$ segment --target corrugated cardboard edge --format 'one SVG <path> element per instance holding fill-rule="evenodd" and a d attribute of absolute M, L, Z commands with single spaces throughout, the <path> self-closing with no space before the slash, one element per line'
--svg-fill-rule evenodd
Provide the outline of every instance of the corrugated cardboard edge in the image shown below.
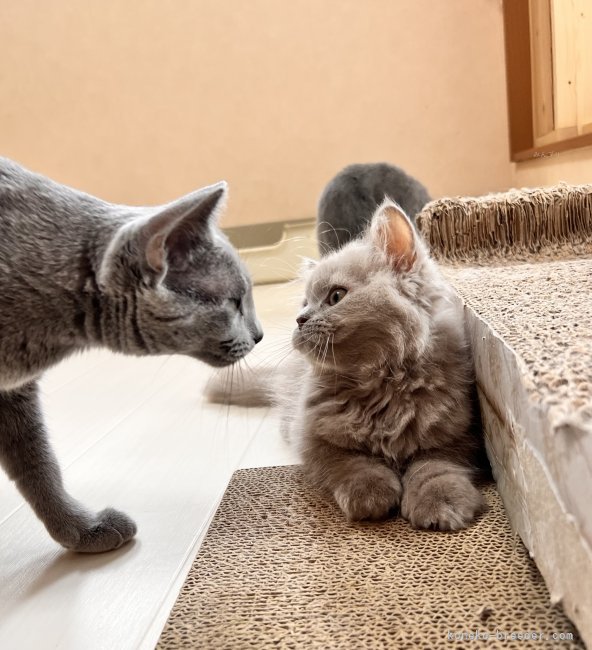
<path fill-rule="evenodd" d="M 434 257 L 450 261 L 479 263 L 497 258 L 505 261 L 509 257 L 528 259 L 533 253 L 548 250 L 554 257 L 564 246 L 573 251 L 579 248 L 588 249 L 592 227 L 592 185 L 572 185 L 561 183 L 552 187 L 513 189 L 506 192 L 477 197 L 462 197 L 437 199 L 428 204 L 417 216 L 418 227 L 429 246 Z"/>
<path fill-rule="evenodd" d="M 525 433 L 539 431 L 553 436 L 553 426 L 548 409 L 534 405 L 529 400 L 527 371 L 519 356 L 512 350 L 486 321 L 458 296 L 464 308 L 466 325 L 472 347 L 487 450 L 497 485 L 512 526 L 520 535 L 544 578 L 553 603 L 561 602 L 566 613 L 577 627 L 587 647 L 592 647 L 592 551 L 578 531 L 575 522 L 559 493 L 553 471 Z"/>

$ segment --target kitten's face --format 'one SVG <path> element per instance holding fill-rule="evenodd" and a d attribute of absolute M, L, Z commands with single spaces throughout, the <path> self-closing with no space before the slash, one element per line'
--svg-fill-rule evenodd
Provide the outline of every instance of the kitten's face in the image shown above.
<path fill-rule="evenodd" d="M 121 297 L 130 308 L 124 311 L 119 334 L 122 351 L 134 354 L 186 354 L 214 366 L 226 366 L 238 361 L 250 352 L 263 335 L 254 307 L 251 280 L 238 255 L 226 238 L 210 220 L 210 214 L 221 197 L 215 197 L 202 202 L 201 211 L 195 210 L 190 221 L 184 219 L 172 229 L 167 226 L 163 231 L 163 219 L 154 224 L 149 221 L 122 237 L 122 243 L 112 253 L 103 281 L 115 300 Z"/>
<path fill-rule="evenodd" d="M 400 366 L 408 359 L 416 358 L 425 347 L 429 330 L 429 311 L 422 288 L 421 262 L 417 253 L 423 254 L 420 245 L 416 248 L 413 230 L 410 242 L 414 246 L 393 257 L 384 247 L 384 241 L 376 230 L 370 232 L 365 239 L 349 244 L 339 251 L 321 260 L 312 271 L 307 280 L 304 305 L 297 319 L 298 326 L 293 335 L 293 344 L 317 367 L 337 370 L 344 374 L 355 373 L 361 369 L 368 371 L 385 365 Z M 375 218 L 375 229 L 380 220 Z"/>

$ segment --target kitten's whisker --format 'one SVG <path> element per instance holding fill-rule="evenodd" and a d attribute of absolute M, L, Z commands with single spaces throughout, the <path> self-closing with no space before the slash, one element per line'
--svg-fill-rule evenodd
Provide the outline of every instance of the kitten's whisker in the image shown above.
<path fill-rule="evenodd" d="M 265 346 L 261 348 L 257 351 L 257 355 L 252 355 L 256 357 L 255 358 L 259 356 L 259 354 L 263 354 L 269 352 L 273 352 L 273 351 L 291 344 L 291 342 L 286 340 L 282 341 L 273 341 Z"/>
<path fill-rule="evenodd" d="M 284 324 L 273 324 L 270 326 L 265 327 L 267 332 L 271 330 L 277 330 L 282 332 L 289 331 L 293 331 L 294 327 Z"/>
<path fill-rule="evenodd" d="M 321 341 L 318 339 L 317 339 L 312 350 L 312 353 L 317 360 L 319 359 L 319 356 L 318 355 Z M 308 341 L 312 340 L 309 337 Z"/>
<path fill-rule="evenodd" d="M 334 391 L 337 392 L 337 373 L 336 371 L 337 367 L 334 350 L 334 339 L 335 335 L 331 333 L 331 350 L 333 358 L 333 366 L 335 374 L 335 382 Z"/>
<path fill-rule="evenodd" d="M 322 370 L 324 370 L 324 367 L 328 350 L 329 347 L 330 335 L 328 335 L 326 341 L 324 349 L 322 364 Z"/>
<path fill-rule="evenodd" d="M 352 234 L 350 230 L 346 228 L 337 228 L 332 224 L 326 221 L 319 221 L 317 227 L 318 235 L 323 235 L 332 232 L 335 236 L 338 242 L 340 239 L 337 233 L 342 232 L 346 233 L 347 237 L 343 239 L 345 239 L 344 243 L 349 242 L 352 238 Z M 322 255 L 332 252 L 334 249 L 328 244 L 322 241 L 317 237 L 318 244 Z M 330 227 L 322 231 L 318 230 L 321 225 L 326 225 Z"/>
<path fill-rule="evenodd" d="M 261 359 L 257 359 L 256 363 L 254 365 L 255 368 L 257 368 L 263 363 L 278 356 L 278 354 L 283 354 L 292 350 L 292 346 L 286 345 L 278 349 L 273 350 L 269 350 L 268 353 L 261 357 Z"/>
<path fill-rule="evenodd" d="M 289 357 L 289 356 L 292 352 L 292 350 L 291 350 L 285 354 L 273 367 L 272 365 L 272 371 L 273 371 L 277 370 L 278 366 L 287 358 Z"/>
<path fill-rule="evenodd" d="M 264 268 L 272 268 L 278 271 L 289 271 L 292 276 L 298 276 L 300 272 L 300 268 L 296 265 L 287 261 L 285 258 L 277 257 L 269 257 L 260 265 Z"/>
<path fill-rule="evenodd" d="M 272 354 L 268 354 L 257 362 L 252 368 L 256 369 L 260 368 L 262 365 L 269 364 L 270 360 L 272 362 L 280 355 L 282 359 L 289 355 L 293 351 L 291 346 L 286 346 L 285 348 L 276 350 Z"/>

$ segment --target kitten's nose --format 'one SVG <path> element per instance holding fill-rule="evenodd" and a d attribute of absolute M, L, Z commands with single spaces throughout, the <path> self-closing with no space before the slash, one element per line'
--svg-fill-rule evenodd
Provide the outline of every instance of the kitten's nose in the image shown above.
<path fill-rule="evenodd" d="M 298 328 L 301 329 L 302 327 L 309 319 L 307 316 L 301 315 L 296 318 L 296 321 L 298 325 Z"/>
<path fill-rule="evenodd" d="M 264 335 L 262 330 L 258 330 L 253 336 L 255 344 L 257 344 L 262 340 Z"/>

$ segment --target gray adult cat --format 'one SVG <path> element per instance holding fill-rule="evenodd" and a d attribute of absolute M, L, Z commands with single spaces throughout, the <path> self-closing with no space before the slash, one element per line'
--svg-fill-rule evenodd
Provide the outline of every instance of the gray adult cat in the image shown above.
<path fill-rule="evenodd" d="M 387 196 L 396 202 L 413 222 L 416 214 L 431 200 L 425 187 L 417 180 L 398 167 L 385 163 L 351 164 L 342 170 L 327 184 L 319 200 L 317 224 L 317 237 L 321 255 L 339 248 L 349 241 L 362 235 L 366 229 L 376 209 Z"/>
<path fill-rule="evenodd" d="M 245 356 L 263 336 L 254 311 L 250 279 L 233 248 L 215 226 L 215 219 L 228 192 L 224 182 L 201 189 L 161 207 L 142 208 L 113 205 L 34 174 L 6 159 L 0 158 L 0 462 L 54 539 L 67 548 L 85 552 L 101 552 L 117 548 L 136 534 L 136 525 L 127 515 L 109 508 L 94 515 L 66 493 L 56 457 L 52 451 L 42 418 L 37 381 L 44 370 L 76 351 L 97 346 L 132 355 L 185 354 L 217 367 L 231 364 Z"/>
<path fill-rule="evenodd" d="M 313 482 L 333 497 L 349 520 L 383 519 L 399 508 L 403 517 L 419 528 L 459 529 L 469 525 L 485 506 L 482 495 L 474 484 L 481 441 L 472 427 L 472 362 L 464 330 L 462 309 L 406 215 L 397 205 L 386 199 L 376 210 L 366 234 L 323 258 L 306 272 L 305 298 L 292 339 L 296 351 L 272 381 L 264 372 L 258 379 L 280 408 L 282 424 L 289 438 L 299 445 L 305 471 Z M 224 385 L 210 385 L 210 397 L 218 401 L 226 398 Z"/>

